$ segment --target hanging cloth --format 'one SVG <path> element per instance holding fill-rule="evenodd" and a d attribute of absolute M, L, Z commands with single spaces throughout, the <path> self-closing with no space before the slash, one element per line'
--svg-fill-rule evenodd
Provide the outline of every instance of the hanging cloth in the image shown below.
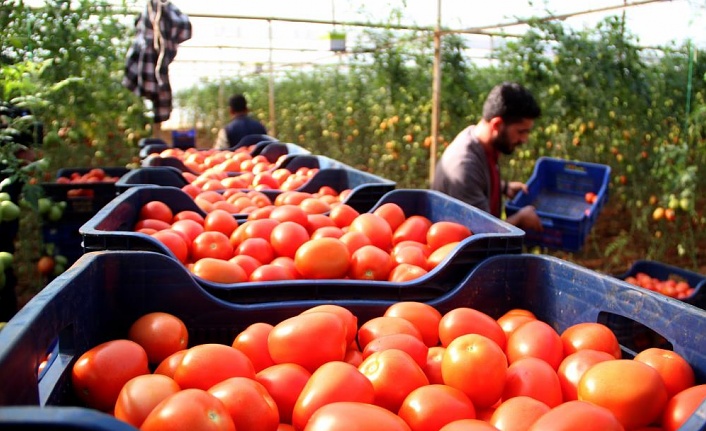
<path fill-rule="evenodd" d="M 178 45 L 191 38 L 192 28 L 188 16 L 184 14 L 172 3 L 168 0 L 148 0 L 145 11 L 137 16 L 135 24 L 136 34 L 134 42 L 128 51 L 127 56 L 123 85 L 137 95 L 151 100 L 154 106 L 154 123 L 160 123 L 169 119 L 172 108 L 172 94 L 168 72 L 169 65 L 176 56 Z"/>

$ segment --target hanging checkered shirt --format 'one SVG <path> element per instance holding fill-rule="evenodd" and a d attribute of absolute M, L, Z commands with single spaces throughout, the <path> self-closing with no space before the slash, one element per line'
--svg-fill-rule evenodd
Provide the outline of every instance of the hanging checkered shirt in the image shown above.
<path fill-rule="evenodd" d="M 188 16 L 182 13 L 177 7 L 167 0 L 148 0 L 145 11 L 139 15 L 136 21 L 136 35 L 134 43 L 128 51 L 123 85 L 138 95 L 151 100 L 154 106 L 154 123 L 160 123 L 169 119 L 172 108 L 172 93 L 168 73 L 168 66 L 176 56 L 178 44 L 190 39 L 192 30 Z"/>

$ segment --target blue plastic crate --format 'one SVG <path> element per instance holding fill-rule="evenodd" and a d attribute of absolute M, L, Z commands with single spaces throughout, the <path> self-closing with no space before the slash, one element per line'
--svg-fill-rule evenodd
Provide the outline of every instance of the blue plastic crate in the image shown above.
<path fill-rule="evenodd" d="M 59 221 L 61 222 L 45 222 L 42 227 L 42 242 L 46 244 L 54 244 L 54 248 L 55 254 L 64 255 L 67 259 L 67 267 L 71 265 L 75 262 L 83 255 L 84 251 L 82 244 L 82 236 L 79 232 L 79 228 L 82 226 L 83 222 Z"/>
<path fill-rule="evenodd" d="M 678 281 L 682 280 L 687 282 L 694 290 L 692 295 L 683 299 L 683 301 L 701 308 L 706 308 L 706 291 L 704 287 L 706 284 L 706 275 L 701 274 L 678 267 L 666 264 L 661 262 L 648 260 L 636 260 L 626 272 L 615 276 L 620 279 L 624 280 L 639 273 L 644 273 L 654 278 L 661 280 L 668 280 L 673 279 Z"/>
<path fill-rule="evenodd" d="M 257 144 L 251 154 L 252 156 L 261 155 L 267 158 L 267 160 L 273 163 L 277 161 L 282 155 L 300 155 L 311 154 L 310 151 L 302 147 L 292 143 L 272 142 L 265 142 Z"/>
<path fill-rule="evenodd" d="M 384 195 L 370 211 L 374 211 L 378 206 L 391 202 L 400 205 L 407 216 L 422 215 L 433 221 L 454 221 L 468 227 L 474 234 L 465 239 L 437 267 L 418 279 L 406 282 L 377 282 L 362 280 L 301 280 L 275 281 L 266 283 L 248 282 L 226 285 L 199 279 L 199 284 L 214 295 L 229 301 L 242 302 L 266 302 L 307 298 L 329 299 L 352 298 L 369 299 L 380 298 L 396 300 L 415 300 L 433 298 L 455 285 L 476 265 L 492 255 L 521 253 L 524 234 L 522 230 L 499 220 L 478 209 L 438 192 L 426 190 L 393 190 Z M 175 188 L 163 187 L 141 187 L 131 189 L 119 196 L 98 214 L 80 228 L 85 252 L 104 250 L 143 250 L 160 252 L 176 260 L 172 253 L 157 240 L 148 235 L 132 231 L 142 205 L 151 200 L 160 200 L 168 204 L 174 212 L 197 207 L 186 194 Z"/>
<path fill-rule="evenodd" d="M 527 183 L 529 193 L 520 192 L 505 207 L 507 216 L 513 215 L 523 207 L 529 205 L 535 206 L 543 226 L 543 232 L 527 230 L 525 243 L 529 246 L 536 245 L 549 248 L 576 252 L 581 249 L 600 212 L 607 201 L 611 168 L 606 165 L 544 157 L 537 159 L 533 173 Z M 594 192 L 597 197 L 593 204 L 586 203 L 585 196 L 587 192 Z"/>
<path fill-rule="evenodd" d="M 167 186 L 181 188 L 189 184 L 182 174 L 182 171 L 172 166 L 157 166 L 151 167 L 134 169 L 120 178 L 116 183 L 116 188 L 118 195 L 129 188 L 137 186 L 154 185 Z"/>
<path fill-rule="evenodd" d="M 70 374 L 74 361 L 86 350 L 104 341 L 125 336 L 131 323 L 145 313 L 158 311 L 172 313 L 184 321 L 189 331 L 191 345 L 206 343 L 230 344 L 238 333 L 254 322 L 277 323 L 321 303 L 333 303 L 347 308 L 357 315 L 359 324 L 383 314 L 392 301 L 304 301 L 246 305 L 229 304 L 212 297 L 193 282 L 185 270 L 163 255 L 146 252 L 104 252 L 85 255 L 68 271 L 53 281 L 13 318 L 0 333 L 0 407 L 0 428 L 22 429 L 52 425 L 58 429 L 89 429 L 124 430 L 133 429 L 107 415 L 82 407 L 73 395 Z M 512 308 L 526 308 L 560 332 L 572 325 L 583 322 L 600 322 L 605 312 L 634 320 L 663 335 L 692 366 L 698 383 L 706 383 L 706 312 L 559 259 L 540 255 L 507 255 L 490 258 L 477 267 L 455 288 L 427 302 L 443 313 L 458 307 L 472 307 L 497 318 Z M 706 429 L 706 403 L 679 430 L 693 431 Z M 49 349 L 58 353 L 40 379 L 35 370 Z M 625 350 L 626 358 L 634 353 Z"/>
<path fill-rule="evenodd" d="M 253 145 L 257 145 L 261 143 L 268 142 L 280 142 L 275 138 L 265 134 L 251 134 L 245 136 L 236 144 L 229 148 L 230 150 L 234 150 L 238 149 L 242 147 L 247 147 Z"/>

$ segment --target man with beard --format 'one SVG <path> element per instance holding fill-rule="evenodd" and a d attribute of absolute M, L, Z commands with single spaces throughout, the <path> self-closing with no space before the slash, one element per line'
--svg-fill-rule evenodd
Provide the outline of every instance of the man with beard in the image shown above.
<path fill-rule="evenodd" d="M 494 87 L 490 92 L 484 104 L 482 119 L 475 125 L 471 125 L 457 135 L 444 152 L 436 167 L 432 188 L 472 205 L 497 217 L 501 216 L 502 194 L 511 199 L 521 190 L 527 191 L 526 185 L 521 182 L 501 180 L 498 165 L 499 154 L 512 154 L 515 148 L 525 143 L 534 124 L 534 120 L 541 115 L 541 110 L 531 93 L 524 87 L 516 83 L 505 82 Z M 533 206 L 528 206 L 507 218 L 507 222 L 523 229 L 542 230 L 541 222 Z"/>

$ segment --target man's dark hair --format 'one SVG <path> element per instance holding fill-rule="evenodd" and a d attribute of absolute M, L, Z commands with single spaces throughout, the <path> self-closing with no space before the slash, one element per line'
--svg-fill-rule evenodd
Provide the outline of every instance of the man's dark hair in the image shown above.
<path fill-rule="evenodd" d="M 234 113 L 245 112 L 248 110 L 247 106 L 247 102 L 245 98 L 242 94 L 236 94 L 229 99 L 230 108 Z"/>
<path fill-rule="evenodd" d="M 515 123 L 527 119 L 537 119 L 541 114 L 541 110 L 531 92 L 518 83 L 505 82 L 494 87 L 490 92 L 483 106 L 483 119 L 489 121 L 495 117 L 501 117 L 503 121 L 509 124 Z"/>

